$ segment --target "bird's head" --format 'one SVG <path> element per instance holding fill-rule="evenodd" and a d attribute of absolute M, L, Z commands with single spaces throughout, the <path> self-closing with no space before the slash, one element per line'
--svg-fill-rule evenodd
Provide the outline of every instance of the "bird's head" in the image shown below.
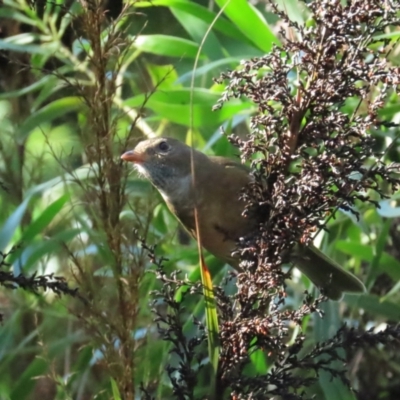
<path fill-rule="evenodd" d="M 190 147 L 176 139 L 163 137 L 164 138 L 154 138 L 142 141 L 132 150 L 124 153 L 121 157 L 124 160 L 134 163 L 136 168 L 145 178 L 149 179 L 156 188 L 167 194 L 173 190 L 180 189 L 176 187 L 183 181 L 189 182 L 191 175 L 191 158 L 192 152 Z M 195 157 L 203 158 L 203 154 L 195 151 Z"/>

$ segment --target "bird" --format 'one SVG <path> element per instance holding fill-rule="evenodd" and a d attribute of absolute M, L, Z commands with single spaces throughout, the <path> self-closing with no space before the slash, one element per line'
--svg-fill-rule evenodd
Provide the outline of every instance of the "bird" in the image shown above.
<path fill-rule="evenodd" d="M 187 231 L 196 239 L 195 209 L 197 209 L 198 225 L 202 247 L 240 272 L 239 257 L 231 255 L 237 247 L 238 238 L 244 237 L 256 229 L 258 224 L 255 218 L 246 218 L 243 214 L 245 203 L 239 196 L 243 189 L 251 180 L 249 168 L 240 162 L 222 156 L 209 156 L 172 137 L 158 137 L 144 140 L 138 143 L 134 149 L 123 153 L 120 159 L 133 163 L 140 175 L 149 180 L 154 187 L 159 191 L 167 206 Z M 324 295 L 333 300 L 340 300 L 344 293 L 357 293 L 366 291 L 363 283 L 355 276 L 344 269 L 314 246 L 297 244 L 297 255 L 292 259 L 300 271 L 308 276 Z M 193 185 L 192 161 L 195 173 Z"/>

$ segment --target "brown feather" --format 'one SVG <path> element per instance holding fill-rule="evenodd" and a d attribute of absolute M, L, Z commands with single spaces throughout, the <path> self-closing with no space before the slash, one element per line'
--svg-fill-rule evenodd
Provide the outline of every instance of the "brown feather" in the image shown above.
<path fill-rule="evenodd" d="M 121 158 L 137 164 L 139 169 L 153 184 L 159 190 L 171 211 L 194 238 L 196 237 L 194 210 L 197 206 L 199 218 L 199 228 L 202 246 L 217 257 L 227 262 L 238 270 L 238 259 L 231 256 L 237 240 L 256 229 L 256 220 L 242 216 L 245 203 L 239 199 L 241 192 L 250 181 L 249 171 L 247 167 L 233 160 L 222 157 L 208 157 L 202 153 L 191 148 L 175 139 L 167 138 L 148 139 L 138 144 L 134 151 L 126 152 Z M 332 299 L 339 299 L 343 292 L 361 292 L 365 290 L 363 284 L 353 275 L 345 270 L 312 246 L 306 247 L 297 245 L 291 259 L 319 287 Z M 193 155 L 194 172 L 194 183 L 191 171 L 191 159 Z"/>

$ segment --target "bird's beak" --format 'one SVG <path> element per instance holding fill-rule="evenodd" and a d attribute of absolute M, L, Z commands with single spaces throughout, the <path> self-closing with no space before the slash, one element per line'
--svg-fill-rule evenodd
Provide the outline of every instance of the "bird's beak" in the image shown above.
<path fill-rule="evenodd" d="M 130 150 L 132 151 L 128 151 L 121 155 L 121 159 L 125 161 L 126 161 L 139 164 L 144 162 L 145 161 L 147 157 L 146 157 L 145 153 L 141 153 Z"/>

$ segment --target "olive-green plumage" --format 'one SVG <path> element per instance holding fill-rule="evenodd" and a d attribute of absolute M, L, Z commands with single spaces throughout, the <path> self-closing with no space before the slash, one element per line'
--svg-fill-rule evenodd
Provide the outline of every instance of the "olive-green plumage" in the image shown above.
<path fill-rule="evenodd" d="M 236 245 L 237 239 L 251 232 L 256 226 L 256 221 L 242 216 L 244 204 L 239 198 L 240 192 L 250 181 L 249 170 L 241 164 L 225 157 L 210 157 L 191 148 L 178 140 L 170 138 L 156 138 L 140 142 L 133 151 L 128 151 L 121 156 L 124 160 L 133 162 L 139 171 L 158 189 L 171 211 L 188 231 L 196 238 L 194 210 L 197 206 L 200 236 L 203 247 L 238 270 L 238 260 L 231 255 Z M 298 245 L 294 253 L 296 266 L 310 278 L 316 286 L 324 290 L 325 294 L 332 299 L 338 300 L 344 292 L 361 292 L 365 290 L 364 285 L 353 275 L 343 269 L 313 246 Z M 192 181 L 191 165 L 192 154 L 195 172 L 195 186 Z"/>

